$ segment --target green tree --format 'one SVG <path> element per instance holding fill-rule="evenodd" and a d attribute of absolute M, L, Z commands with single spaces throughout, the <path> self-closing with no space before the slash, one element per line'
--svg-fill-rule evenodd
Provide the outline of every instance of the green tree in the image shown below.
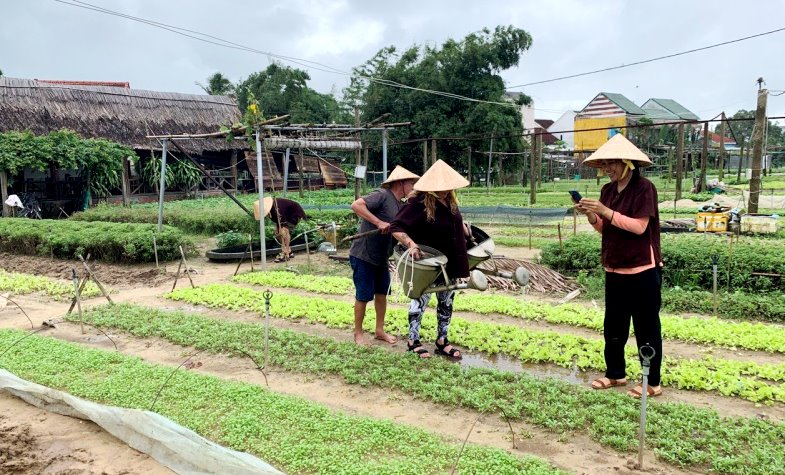
<path fill-rule="evenodd" d="M 734 119 L 749 119 L 742 121 L 730 121 L 728 123 L 738 144 L 746 146 L 751 143 L 751 139 L 754 126 L 755 110 L 739 110 L 731 117 Z M 773 121 L 768 121 L 767 131 L 767 138 L 766 143 L 768 147 L 785 146 L 785 135 L 782 128 Z M 718 125 L 715 130 L 719 130 Z"/>
<path fill-rule="evenodd" d="M 333 95 L 320 93 L 306 86 L 310 78 L 308 72 L 274 63 L 262 71 L 254 73 L 237 85 L 236 89 L 238 104 L 244 112 L 253 97 L 257 100 L 262 115 L 267 118 L 287 114 L 291 115 L 290 121 L 296 123 L 320 123 L 339 122 L 348 120 L 348 115 Z"/>
<path fill-rule="evenodd" d="M 489 150 L 491 135 L 495 137 L 493 149 L 497 151 L 519 151 L 523 148 L 520 105 L 530 103 L 531 99 L 522 94 L 517 102 L 507 101 L 510 106 L 488 103 L 504 101 L 504 82 L 498 73 L 517 65 L 521 54 L 531 46 L 532 38 L 526 31 L 510 26 L 498 26 L 492 31 L 487 28 L 468 35 L 461 41 L 449 39 L 439 47 L 415 45 L 400 53 L 394 46 L 384 48 L 368 61 L 354 69 L 354 80 L 344 92 L 345 104 L 360 106 L 362 119 L 367 122 L 388 113 L 387 122 L 413 122 L 412 126 L 391 131 L 391 140 L 404 143 L 390 149 L 391 164 L 401 164 L 414 171 L 421 171 L 421 144 L 416 140 L 434 137 L 453 137 L 437 141 L 437 156 L 460 168 L 467 166 L 467 151 L 470 146 L 475 150 Z M 472 102 L 426 92 L 422 90 L 434 90 L 473 98 L 488 102 Z M 520 167 L 520 158 L 505 160 L 505 172 Z M 487 161 L 476 160 L 472 167 L 475 172 L 484 172 Z M 371 158 L 372 165 L 378 166 L 381 159 L 381 153 L 374 153 Z M 464 138 L 482 138 L 471 142 Z M 406 86 L 394 88 L 393 83 Z"/>
<path fill-rule="evenodd" d="M 209 95 L 227 95 L 234 92 L 234 86 L 230 80 L 219 72 L 216 72 L 207 78 L 207 85 L 204 85 L 198 82 L 195 83 Z"/>

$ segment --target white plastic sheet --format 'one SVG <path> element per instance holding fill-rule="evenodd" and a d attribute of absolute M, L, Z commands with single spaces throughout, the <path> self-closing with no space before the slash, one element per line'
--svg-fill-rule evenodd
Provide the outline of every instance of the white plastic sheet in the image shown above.
<path fill-rule="evenodd" d="M 51 412 L 91 421 L 135 449 L 149 455 L 163 465 L 180 474 L 186 475 L 207 474 L 223 474 L 250 475 L 263 474 L 278 475 L 282 473 L 267 463 L 251 455 L 226 448 L 212 442 L 160 415 L 152 412 L 108 406 L 81 399 L 67 393 L 24 380 L 5 370 L 0 369 L 0 389 L 7 391 L 33 405 Z"/>

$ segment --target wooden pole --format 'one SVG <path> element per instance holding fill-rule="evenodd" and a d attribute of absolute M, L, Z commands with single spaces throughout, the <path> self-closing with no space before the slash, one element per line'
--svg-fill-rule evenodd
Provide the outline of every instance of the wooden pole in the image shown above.
<path fill-rule="evenodd" d="M 361 181 L 359 177 L 355 176 L 355 200 L 360 199 L 361 185 Z M 354 107 L 355 128 L 360 126 L 360 111 L 358 107 Z M 359 167 L 361 164 L 361 151 L 359 148 L 356 152 L 356 167 Z M 359 139 L 359 133 L 355 135 L 355 139 Z M 302 189 L 302 183 L 301 186 Z"/>
<path fill-rule="evenodd" d="M 428 161 L 428 142 L 429 141 L 425 140 L 422 142 L 423 148 L 423 173 L 424 173 L 428 170 L 429 166 Z"/>
<path fill-rule="evenodd" d="M 192 288 L 195 288 L 194 284 L 190 275 L 190 271 L 182 246 L 179 246 L 179 249 L 183 263 L 185 268 L 184 271 L 190 282 Z"/>
<path fill-rule="evenodd" d="M 364 148 L 364 151 L 363 164 L 366 170 L 366 179 L 362 181 L 363 185 L 363 195 L 365 195 L 367 186 L 367 174 L 369 158 L 369 152 L 368 148 Z"/>
<path fill-rule="evenodd" d="M 78 307 L 79 318 L 81 333 L 83 334 L 85 333 L 83 323 L 83 317 L 81 304 L 80 293 L 79 280 L 77 276 L 76 270 L 72 267 L 72 279 L 74 286 L 75 294 L 74 298 Z"/>
<path fill-rule="evenodd" d="M 557 228 L 560 250 L 563 251 L 563 245 L 561 229 L 561 223 L 557 223 Z"/>
<path fill-rule="evenodd" d="M 237 150 L 233 150 L 231 154 L 230 160 L 231 174 L 233 179 L 234 189 L 234 193 L 236 196 L 238 189 L 238 181 L 237 158 Z"/>
<path fill-rule="evenodd" d="M 130 203 L 129 191 L 130 187 L 129 178 L 129 174 L 128 170 L 129 162 L 128 158 L 123 158 L 122 161 L 121 182 L 122 200 L 124 207 L 128 207 Z"/>
<path fill-rule="evenodd" d="M 759 208 L 759 197 L 761 189 L 761 175 L 762 157 L 764 134 L 764 129 L 766 125 L 766 112 L 768 89 L 758 89 L 757 106 L 755 117 L 755 122 L 752 140 L 753 145 L 752 156 L 749 202 L 748 209 L 750 213 L 757 213 Z"/>
<path fill-rule="evenodd" d="M 8 186 L 7 173 L 5 170 L 0 170 L 0 196 L 2 199 L 2 216 L 7 217 L 11 215 L 10 207 L 5 204 L 5 202 L 8 198 L 8 194 L 7 190 Z"/>
<path fill-rule="evenodd" d="M 470 188 L 472 184 L 472 148 L 471 145 L 468 149 L 468 178 Z"/>
<path fill-rule="evenodd" d="M 721 115 L 720 132 L 719 159 L 718 170 L 719 175 L 718 177 L 719 181 L 723 181 L 724 176 L 725 156 L 725 147 L 724 143 L 725 139 L 725 114 L 723 111 Z"/>
<path fill-rule="evenodd" d="M 436 141 L 435 139 L 431 139 L 431 151 L 430 149 L 431 155 L 431 165 L 433 165 L 437 160 L 437 152 Z"/>
<path fill-rule="evenodd" d="M 302 148 L 299 148 L 298 153 L 300 162 L 298 167 L 299 173 L 299 194 L 300 198 L 304 198 L 304 157 L 303 153 Z M 356 188 L 355 190 L 357 194 L 357 187 L 360 179 L 356 179 Z M 359 150 L 358 153 L 358 160 L 359 158 Z M 272 175 L 271 177 L 271 183 L 272 181 Z"/>
<path fill-rule="evenodd" d="M 114 303 L 100 281 L 97 278 L 88 265 L 85 259 L 79 254 L 78 257 L 82 263 L 89 276 L 95 283 L 106 299 L 112 304 Z"/>
<path fill-rule="evenodd" d="M 700 193 L 706 190 L 707 172 L 708 154 L 709 132 L 709 123 L 704 121 L 703 128 L 703 140 L 701 157 L 699 181 L 696 186 L 696 192 Z"/>
<path fill-rule="evenodd" d="M 676 170 L 675 193 L 675 200 L 678 200 L 682 198 L 682 188 L 683 166 L 684 140 L 684 124 L 680 123 L 678 126 L 678 132 L 676 153 L 675 157 L 676 161 Z"/>

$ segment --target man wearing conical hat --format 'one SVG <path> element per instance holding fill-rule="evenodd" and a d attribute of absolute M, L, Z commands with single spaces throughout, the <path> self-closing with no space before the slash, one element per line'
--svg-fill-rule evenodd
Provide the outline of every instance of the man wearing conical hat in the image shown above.
<path fill-rule="evenodd" d="M 589 222 L 602 236 L 601 258 L 605 271 L 605 289 L 606 303 L 604 327 L 606 373 L 591 384 L 595 390 L 627 385 L 624 349 L 629 335 L 630 318 L 632 321 L 638 349 L 644 346 L 645 355 L 653 353 L 647 391 L 647 396 L 659 396 L 663 391 L 660 382 L 662 354 L 662 341 L 659 313 L 661 301 L 661 268 L 662 264 L 657 192 L 652 182 L 640 175 L 640 168 L 650 166 L 652 161 L 624 136 L 618 133 L 584 161 L 584 165 L 599 168 L 611 181 L 602 187 L 599 200 L 583 198 L 575 206 L 578 211 L 585 214 Z M 642 397 L 642 386 L 638 385 L 627 393 L 636 398 Z"/>
<path fill-rule="evenodd" d="M 354 331 L 354 339 L 357 344 L 364 344 L 365 340 L 362 328 L 368 302 L 373 300 L 376 314 L 375 338 L 391 344 L 396 343 L 396 338 L 384 332 L 384 326 L 390 282 L 388 259 L 392 253 L 391 238 L 389 232 L 390 223 L 402 206 L 402 201 L 412 190 L 412 186 L 419 176 L 398 165 L 379 188 L 352 203 L 352 210 L 361 218 L 360 233 L 378 230 L 377 234 L 354 240 L 349 252 L 354 284 L 356 289 L 354 311 L 355 322 Z"/>
<path fill-rule="evenodd" d="M 284 198 L 279 198 L 265 197 L 263 200 L 263 216 L 270 218 L 274 226 L 274 232 L 281 244 L 281 252 L 274 260 L 274 262 L 284 262 L 294 257 L 290 244 L 291 240 L 291 234 L 299 222 L 307 217 L 301 205 L 295 201 Z M 259 208 L 259 201 L 254 201 L 254 215 L 257 220 L 262 218 Z"/>
<path fill-rule="evenodd" d="M 469 268 L 467 250 L 467 241 L 468 229 L 464 224 L 458 208 L 455 190 L 470 185 L 467 180 L 442 160 L 438 160 L 414 185 L 415 194 L 400 211 L 391 225 L 390 229 L 396 239 L 408 249 L 409 255 L 418 260 L 423 256 L 419 245 L 435 248 L 447 257 L 446 272 L 451 281 L 469 276 Z M 454 291 L 437 291 L 437 326 L 436 353 L 455 360 L 463 358 L 461 352 L 449 343 L 448 334 L 453 308 Z M 431 295 L 427 293 L 411 302 L 409 310 L 409 328 L 408 349 L 421 358 L 431 357 L 428 351 L 420 341 L 420 327 L 423 314 Z"/>

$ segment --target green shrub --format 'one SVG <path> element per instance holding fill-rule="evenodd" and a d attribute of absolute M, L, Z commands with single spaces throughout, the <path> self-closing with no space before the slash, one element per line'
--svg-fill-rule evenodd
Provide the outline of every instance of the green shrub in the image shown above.
<path fill-rule="evenodd" d="M 220 233 L 216 235 L 217 245 L 218 248 L 223 248 L 237 246 L 248 243 L 249 235 L 232 230 L 226 232 Z"/>
<path fill-rule="evenodd" d="M 785 291 L 785 280 L 780 276 L 785 274 L 785 243 L 768 239 L 746 238 L 731 246 L 726 239 L 711 235 L 684 234 L 680 235 L 662 234 L 662 248 L 664 267 L 663 271 L 664 285 L 668 287 L 678 287 L 690 290 L 707 290 L 712 288 L 712 258 L 717 258 L 719 288 L 728 291 L 740 290 L 757 293 L 775 291 Z M 582 233 L 565 239 L 563 250 L 554 242 L 543 247 L 540 259 L 542 263 L 558 271 L 575 274 L 582 270 L 601 270 L 600 247 L 600 237 L 598 233 Z"/>
<path fill-rule="evenodd" d="M 749 294 L 741 292 L 718 292 L 717 301 L 717 317 L 748 320 L 752 318 L 785 323 L 785 292 L 772 292 L 766 295 L 756 294 Z M 714 301 L 712 293 L 708 291 L 692 291 L 672 288 L 663 290 L 662 297 L 662 309 L 671 312 L 692 312 L 712 315 L 714 311 Z"/>
<path fill-rule="evenodd" d="M 159 259 L 165 261 L 179 258 L 179 246 L 183 246 L 184 251 L 190 254 L 194 252 L 194 244 L 178 230 L 167 226 L 158 234 L 155 225 L 124 223 L 93 222 L 88 225 L 74 221 L 50 220 L 33 220 L 22 218 L 0 218 L 0 251 L 19 254 L 52 256 L 67 259 L 73 259 L 80 255 L 85 256 L 89 253 L 94 259 L 109 262 L 133 263 L 140 262 L 153 262 L 155 257 L 152 237 L 155 233 Z"/>

